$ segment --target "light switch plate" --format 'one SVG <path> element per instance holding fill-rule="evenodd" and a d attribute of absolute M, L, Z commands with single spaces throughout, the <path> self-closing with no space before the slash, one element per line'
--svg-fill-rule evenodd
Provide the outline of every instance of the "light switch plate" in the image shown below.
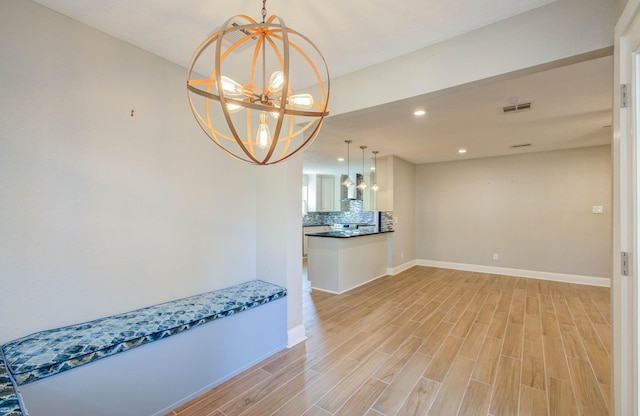
<path fill-rule="evenodd" d="M 603 207 L 602 205 L 592 206 L 592 213 L 597 214 L 602 214 L 603 212 Z"/>

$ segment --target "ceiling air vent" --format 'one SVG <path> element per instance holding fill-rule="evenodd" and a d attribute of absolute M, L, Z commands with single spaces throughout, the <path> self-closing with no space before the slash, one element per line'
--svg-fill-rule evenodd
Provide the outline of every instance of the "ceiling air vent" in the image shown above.
<path fill-rule="evenodd" d="M 529 103 L 521 103 L 508 106 L 502 107 L 502 110 L 504 114 L 510 113 L 514 113 L 531 109 L 531 102 L 527 102 Z"/>
<path fill-rule="evenodd" d="M 229 33 L 224 36 L 223 42 L 227 47 L 231 46 L 242 39 L 247 35 L 252 34 L 244 29 L 240 29 Z M 251 39 L 246 41 L 239 46 L 234 49 L 234 52 L 239 52 L 247 47 L 254 46 L 257 42 L 258 37 L 254 35 Z M 248 22 L 244 22 L 234 20 L 229 24 L 234 27 L 238 27 L 247 23 Z"/>

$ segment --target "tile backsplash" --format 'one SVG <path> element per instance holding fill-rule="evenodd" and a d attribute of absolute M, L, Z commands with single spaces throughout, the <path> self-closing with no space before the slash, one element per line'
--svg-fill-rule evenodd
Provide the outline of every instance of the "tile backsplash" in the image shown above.
<path fill-rule="evenodd" d="M 379 220 L 380 226 L 380 231 L 393 231 L 393 211 L 387 211 L 379 212 L 379 217 L 377 222 L 375 216 L 376 212 L 364 210 L 362 200 L 353 199 L 351 200 L 346 200 L 342 202 L 348 210 L 333 212 L 310 212 L 303 216 L 303 226 L 318 225 L 349 224 L 376 224 Z"/>
<path fill-rule="evenodd" d="M 326 225 L 350 223 L 365 224 L 374 224 L 374 211 L 365 211 L 363 207 L 363 201 L 354 199 L 352 200 L 346 200 L 342 201 L 344 211 L 326 212 L 310 212 L 303 216 L 303 225 Z"/>
<path fill-rule="evenodd" d="M 393 211 L 382 211 L 378 214 L 380 215 L 379 220 L 379 230 L 382 231 L 394 231 L 394 215 Z"/>

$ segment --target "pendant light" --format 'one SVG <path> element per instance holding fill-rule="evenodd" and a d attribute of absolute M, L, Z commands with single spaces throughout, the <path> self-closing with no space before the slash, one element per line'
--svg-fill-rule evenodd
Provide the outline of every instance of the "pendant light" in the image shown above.
<path fill-rule="evenodd" d="M 310 145 L 318 135 L 324 119 L 329 114 L 328 105 L 330 85 L 328 69 L 324 58 L 318 49 L 307 37 L 288 27 L 280 17 L 273 15 L 267 18 L 266 0 L 262 0 L 262 22 L 257 21 L 246 15 L 233 16 L 198 46 L 189 64 L 187 74 L 187 89 L 189 104 L 196 120 L 206 135 L 228 155 L 251 164 L 268 165 L 284 161 Z M 305 89 L 305 93 L 294 93 L 294 89 Z M 289 69 L 295 68 L 297 77 Z"/>
<path fill-rule="evenodd" d="M 358 189 L 362 190 L 366 189 L 367 185 L 364 179 L 365 174 L 364 165 L 364 152 L 367 147 L 368 146 L 360 146 L 360 147 L 362 150 L 362 179 L 360 183 L 357 186 Z"/>
<path fill-rule="evenodd" d="M 342 181 L 342 185 L 348 188 L 352 185 L 353 185 L 353 181 L 350 178 L 350 166 L 349 147 L 352 142 L 352 140 L 344 140 L 347 145 L 347 162 L 348 168 L 347 173 L 347 177 L 343 183 Z"/>
<path fill-rule="evenodd" d="M 374 177 L 373 184 L 371 188 L 374 191 L 378 191 L 380 187 L 377 184 L 377 154 L 380 152 L 378 151 L 372 151 L 372 152 L 374 155 Z"/>

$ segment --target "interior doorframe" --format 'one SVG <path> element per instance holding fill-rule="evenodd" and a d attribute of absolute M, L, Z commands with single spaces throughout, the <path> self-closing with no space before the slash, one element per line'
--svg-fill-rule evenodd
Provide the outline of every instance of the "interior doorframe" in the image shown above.
<path fill-rule="evenodd" d="M 638 239 L 637 226 L 638 192 L 637 167 L 638 159 L 636 142 L 637 138 L 638 101 L 640 34 L 640 0 L 629 0 L 615 28 L 613 115 L 612 157 L 613 167 L 613 269 L 611 287 L 612 329 L 612 414 L 621 416 L 638 414 L 638 296 L 637 261 Z M 622 252 L 629 252 L 629 267 L 628 276 L 623 275 L 621 261 Z M 627 84 L 627 104 L 623 109 L 621 85 Z"/>

